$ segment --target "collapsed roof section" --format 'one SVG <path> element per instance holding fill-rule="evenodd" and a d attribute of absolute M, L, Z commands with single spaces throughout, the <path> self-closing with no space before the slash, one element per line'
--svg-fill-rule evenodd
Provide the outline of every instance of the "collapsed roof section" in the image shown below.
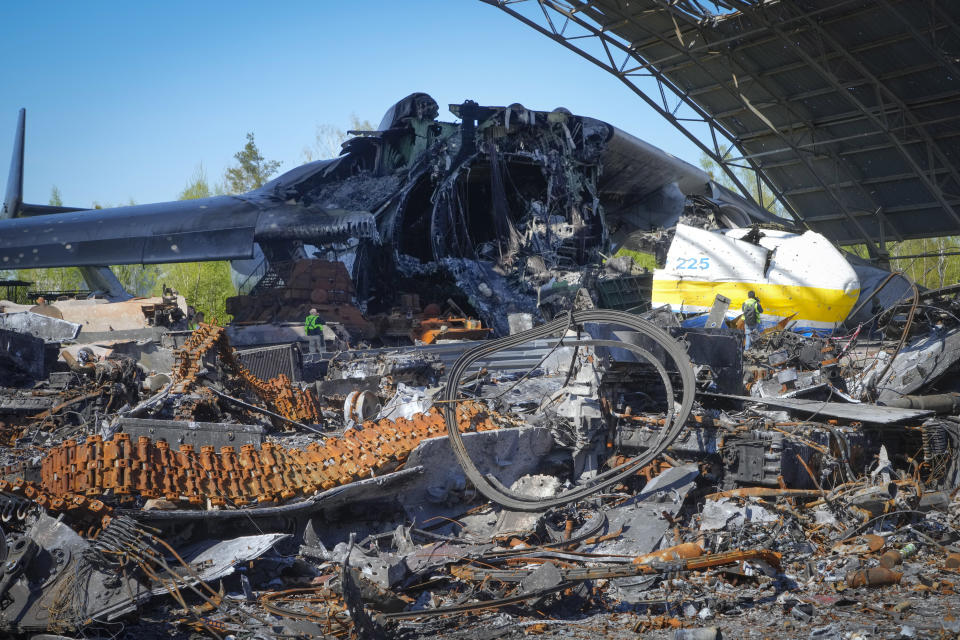
<path fill-rule="evenodd" d="M 842 244 L 866 243 L 875 253 L 885 240 L 960 234 L 960 173 L 957 148 L 960 74 L 956 53 L 960 48 L 960 4 L 901 0 L 696 1 L 638 0 L 627 3 L 610 0 L 485 0 L 614 74 L 728 171 L 740 166 L 754 167 L 796 220 Z"/>

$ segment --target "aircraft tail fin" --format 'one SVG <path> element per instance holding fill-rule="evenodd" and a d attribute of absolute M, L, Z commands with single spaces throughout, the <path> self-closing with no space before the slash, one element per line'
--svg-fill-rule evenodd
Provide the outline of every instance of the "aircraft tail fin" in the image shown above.
<path fill-rule="evenodd" d="M 0 214 L 0 219 L 11 218 L 17 215 L 23 201 L 23 177 L 25 130 L 25 109 L 21 108 L 19 114 L 5 196 Z"/>
<path fill-rule="evenodd" d="M 28 204 L 23 202 L 24 151 L 25 143 L 25 108 L 20 108 L 5 196 L 0 211 L 0 219 L 7 219 L 17 217 L 25 217 L 87 210 L 84 208 Z"/>

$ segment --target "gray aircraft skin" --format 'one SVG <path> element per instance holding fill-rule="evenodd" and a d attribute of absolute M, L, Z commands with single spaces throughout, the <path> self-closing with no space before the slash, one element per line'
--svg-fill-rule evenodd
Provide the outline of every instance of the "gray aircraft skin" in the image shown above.
<path fill-rule="evenodd" d="M 594 257 L 631 232 L 673 225 L 682 213 L 685 197 L 708 198 L 729 227 L 756 222 L 786 222 L 716 183 L 706 173 L 602 121 L 574 115 L 562 108 L 549 112 L 527 110 L 517 103 L 508 107 L 484 107 L 470 101 L 450 106 L 460 123 L 437 121 L 438 105 L 429 95 L 415 92 L 389 109 L 376 132 L 355 132 L 338 158 L 308 163 L 285 173 L 261 187 L 243 194 L 92 210 L 23 203 L 25 111 L 20 110 L 7 189 L 0 217 L 0 270 L 77 266 L 109 273 L 105 265 L 252 259 L 258 244 L 270 262 L 302 257 L 304 245 L 324 246 L 349 240 L 361 247 L 353 267 L 354 280 L 366 278 L 375 289 L 384 264 L 397 262 L 400 255 L 411 255 L 422 263 L 450 258 L 477 258 L 476 247 L 500 242 L 505 229 L 514 237 L 531 202 L 541 200 L 549 216 L 567 216 L 584 230 L 581 247 L 589 245 Z M 583 186 L 560 193 L 557 188 L 575 179 Z M 359 273 L 376 265 L 375 275 Z"/>
<path fill-rule="evenodd" d="M 317 161 L 288 172 L 259 189 L 238 196 L 223 196 L 101 209 L 84 209 L 26 204 L 22 200 L 25 110 L 20 110 L 12 162 L 0 222 L 0 268 L 26 268 L 146 264 L 251 258 L 255 241 L 334 240 L 340 237 L 372 238 L 376 236 L 375 220 L 370 213 L 324 209 L 290 201 L 297 184 L 324 170 L 332 161 Z"/>

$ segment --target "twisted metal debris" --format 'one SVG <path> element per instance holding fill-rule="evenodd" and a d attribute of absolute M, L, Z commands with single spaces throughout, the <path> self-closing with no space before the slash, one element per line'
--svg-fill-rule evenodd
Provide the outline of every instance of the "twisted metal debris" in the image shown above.
<path fill-rule="evenodd" d="M 105 515 L 107 508 L 97 497 L 109 496 L 118 503 L 130 502 L 133 498 L 158 498 L 198 506 L 208 504 L 217 507 L 279 502 L 323 491 L 383 472 L 399 465 L 423 439 L 443 435 L 445 431 L 444 417 L 435 409 L 426 414 L 417 414 L 412 419 L 382 420 L 348 430 L 342 437 L 311 444 L 303 450 L 288 449 L 265 442 L 259 451 L 252 445 L 222 447 L 218 453 L 213 446 L 202 446 L 199 451 L 187 443 L 174 450 L 166 441 L 141 437 L 133 444 L 128 434 L 120 433 L 106 441 L 100 436 L 91 436 L 81 443 L 71 439 L 52 449 L 41 462 L 41 484 L 0 481 L 0 490 L 20 494 L 57 513 L 82 507 Z M 485 431 L 499 428 L 504 420 L 477 403 L 464 403 L 456 410 L 460 432 Z"/>
<path fill-rule="evenodd" d="M 237 359 L 235 351 L 231 347 L 224 328 L 216 325 L 201 323 L 175 355 L 172 394 L 185 394 L 195 389 L 199 383 L 198 375 L 204 368 L 204 359 L 212 355 L 218 356 L 220 365 L 225 372 L 237 378 L 272 410 L 289 420 L 318 424 L 321 420 L 317 400 L 310 391 L 296 388 L 286 375 L 281 374 L 265 382 L 256 377 Z"/>

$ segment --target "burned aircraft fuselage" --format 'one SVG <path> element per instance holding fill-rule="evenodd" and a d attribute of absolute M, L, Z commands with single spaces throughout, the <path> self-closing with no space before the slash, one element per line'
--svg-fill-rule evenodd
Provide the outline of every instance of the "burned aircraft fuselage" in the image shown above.
<path fill-rule="evenodd" d="M 710 182 L 708 175 L 596 119 L 571 115 L 567 110 L 533 111 L 516 104 L 506 107 L 485 107 L 469 101 L 450 108 L 462 121 L 458 124 L 438 122 L 436 105 L 427 94 L 413 94 L 391 110 L 376 132 L 364 132 L 344 144 L 344 154 L 308 178 L 294 181 L 288 191 L 292 200 L 332 210 L 369 211 L 376 216 L 379 242 L 369 239 L 357 243 L 353 271 L 360 301 L 373 313 L 388 310 L 401 292 L 416 292 L 424 302 L 442 302 L 449 296 L 470 307 L 500 334 L 507 333 L 507 314 L 524 311 L 541 320 L 540 294 L 554 286 L 577 288 L 585 265 L 598 264 L 630 233 L 676 224 L 690 196 L 718 197 L 746 221 L 765 215 Z M 287 176 L 264 188 L 282 189 Z M 268 257 L 277 250 L 265 247 Z"/>
<path fill-rule="evenodd" d="M 315 255 L 351 264 L 359 308 L 374 313 L 390 310 L 402 293 L 417 293 L 425 305 L 453 300 L 472 309 L 499 333 L 506 333 L 509 312 L 526 312 L 541 320 L 540 299 L 554 287 L 578 289 L 584 266 L 598 264 L 607 252 L 630 243 L 631 234 L 675 225 L 691 198 L 714 203 L 718 219 L 731 226 L 771 220 L 773 216 L 711 181 L 707 174 L 599 120 L 570 114 L 567 110 L 534 111 L 517 104 L 506 107 L 484 107 L 470 101 L 450 107 L 461 123 L 440 122 L 437 103 L 426 93 L 414 93 L 390 108 L 376 132 L 355 132 L 338 158 L 313 162 L 287 172 L 258 189 L 242 195 L 96 210 L 54 210 L 22 203 L 22 166 L 16 171 L 5 202 L 8 219 L 0 220 L 0 260 L 5 268 L 22 268 L 249 259 L 261 252 L 280 282 L 294 260 Z M 23 119 L 17 138 L 22 151 Z"/>
<path fill-rule="evenodd" d="M 560 111 L 549 113 L 529 111 L 517 106 L 497 110 L 468 102 L 453 108 L 464 120 L 459 126 L 424 120 L 407 120 L 373 136 L 354 139 L 347 146 L 346 165 L 372 165 L 370 173 L 353 178 L 359 183 L 379 184 L 402 174 L 397 190 L 378 208 L 377 221 L 383 247 L 366 242 L 354 271 L 362 298 L 388 305 L 399 281 L 408 280 L 406 287 L 424 294 L 424 284 L 455 281 L 466 302 L 497 328 L 511 311 L 535 312 L 535 289 L 550 280 L 556 271 L 574 271 L 584 264 L 598 261 L 609 243 L 598 193 L 600 155 L 612 128 L 596 120 L 574 117 Z M 332 202 L 338 208 L 357 208 L 353 202 Z M 427 294 L 443 302 L 442 292 Z"/>

